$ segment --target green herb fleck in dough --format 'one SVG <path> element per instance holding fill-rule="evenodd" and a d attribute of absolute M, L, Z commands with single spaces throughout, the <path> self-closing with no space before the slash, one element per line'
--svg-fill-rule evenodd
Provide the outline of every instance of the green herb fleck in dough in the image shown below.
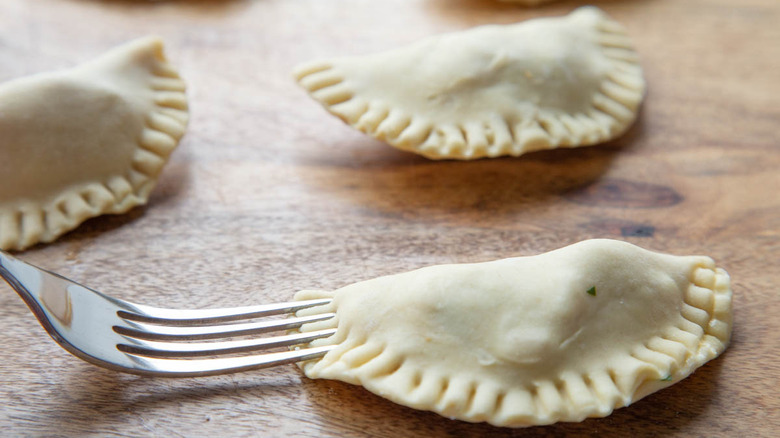
<path fill-rule="evenodd" d="M 596 287 L 594 286 L 587 290 L 588 295 L 596 296 Z"/>
<path fill-rule="evenodd" d="M 667 376 L 664 378 L 660 380 L 662 381 L 672 381 L 672 376 L 671 374 Z"/>

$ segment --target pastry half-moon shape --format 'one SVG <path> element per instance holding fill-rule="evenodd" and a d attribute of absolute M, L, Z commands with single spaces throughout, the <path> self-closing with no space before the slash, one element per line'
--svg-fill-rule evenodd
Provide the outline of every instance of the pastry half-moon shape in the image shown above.
<path fill-rule="evenodd" d="M 492 25 L 426 39 L 406 47 L 379 54 L 315 62 L 297 68 L 294 74 L 301 85 L 330 112 L 355 128 L 399 148 L 433 158 L 468 159 L 506 155 L 517 156 L 535 150 L 589 145 L 613 139 L 625 131 L 635 119 L 646 87 L 636 54 L 622 26 L 594 7 L 582 7 L 565 17 L 537 19 L 509 26 Z"/>
<path fill-rule="evenodd" d="M 108 213 L 123 213 L 135 206 L 145 203 L 164 165 L 185 131 L 188 118 L 185 84 L 164 58 L 162 41 L 145 37 L 114 49 L 97 59 L 66 71 L 34 75 L 0 84 L 0 173 L 4 182 L 0 186 L 0 248 L 20 250 L 39 242 L 50 242 L 89 218 Z"/>
<path fill-rule="evenodd" d="M 588 417 L 601 417 L 682 379 L 724 351 L 729 342 L 732 323 L 732 294 L 728 275 L 708 257 L 666 255 L 645 250 L 628 243 L 610 240 L 588 240 L 545 254 L 472 264 L 433 266 L 406 273 L 364 281 L 333 291 L 302 291 L 295 295 L 298 300 L 332 297 L 330 304 L 300 311 L 298 315 L 335 312 L 334 319 L 302 326 L 304 332 L 336 327 L 335 335 L 312 342 L 312 346 L 337 345 L 323 357 L 301 364 L 307 377 L 334 379 L 356 384 L 397 403 L 466 421 L 514 427 L 581 421 Z"/>

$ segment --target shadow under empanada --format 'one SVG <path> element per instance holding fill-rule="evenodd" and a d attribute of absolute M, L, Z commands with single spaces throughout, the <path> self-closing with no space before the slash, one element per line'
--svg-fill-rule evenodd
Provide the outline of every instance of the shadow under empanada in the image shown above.
<path fill-rule="evenodd" d="M 81 226 L 74 230 L 65 234 L 58 240 L 63 244 L 70 244 L 70 245 L 87 243 L 99 238 L 102 235 L 106 235 L 126 225 L 134 222 L 142 218 L 145 214 L 148 207 L 146 206 L 137 207 L 122 215 L 105 215 L 86 220 Z M 35 247 L 43 246 L 47 244 L 40 244 Z"/>
<path fill-rule="evenodd" d="M 303 180 L 325 195 L 344 199 L 354 204 L 365 213 L 391 217 L 426 219 L 470 213 L 462 216 L 462 220 L 474 220 L 483 215 L 496 215 L 509 214 L 591 184 L 600 179 L 620 151 L 616 145 L 565 150 L 556 150 L 532 153 L 520 158 L 485 159 L 470 162 L 448 161 L 430 161 L 397 153 L 383 164 L 365 161 L 356 167 L 332 169 L 331 165 L 306 174 Z"/>

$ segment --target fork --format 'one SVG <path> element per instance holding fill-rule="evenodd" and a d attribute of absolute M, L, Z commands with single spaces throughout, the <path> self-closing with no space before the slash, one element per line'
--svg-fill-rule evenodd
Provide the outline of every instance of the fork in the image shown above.
<path fill-rule="evenodd" d="M 118 371 L 142 375 L 172 377 L 189 377 L 225 374 L 319 358 L 335 346 L 288 349 L 281 351 L 267 351 L 279 347 L 296 346 L 333 335 L 337 329 L 241 339 L 234 338 L 295 329 L 307 323 L 333 318 L 333 313 L 258 321 L 252 320 L 273 315 L 291 314 L 301 309 L 327 304 L 330 300 L 324 299 L 219 309 L 166 309 L 137 304 L 111 297 L 76 283 L 59 275 L 31 265 L 0 250 L 0 275 L 22 298 L 47 332 L 59 345 L 72 354 L 95 365 Z"/>

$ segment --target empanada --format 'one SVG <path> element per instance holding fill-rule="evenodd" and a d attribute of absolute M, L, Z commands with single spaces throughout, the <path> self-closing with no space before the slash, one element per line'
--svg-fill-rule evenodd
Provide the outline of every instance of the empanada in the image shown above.
<path fill-rule="evenodd" d="M 732 317 L 729 275 L 704 256 L 674 256 L 651 252 L 624 242 L 609 240 L 588 240 L 545 254 L 472 264 L 433 266 L 406 273 L 364 281 L 330 292 L 305 290 L 295 295 L 298 300 L 333 297 L 331 304 L 299 311 L 299 315 L 334 312 L 336 318 L 303 326 L 302 331 L 336 327 L 335 335 L 315 341 L 311 345 L 338 345 L 321 358 L 301 365 L 307 377 L 335 379 L 364 386 L 369 391 L 404 405 L 471 422 L 487 422 L 500 426 L 522 427 L 603 416 L 682 379 L 725 350 L 730 338 Z"/>
<path fill-rule="evenodd" d="M 0 249 L 23 249 L 39 242 L 50 242 L 89 218 L 107 213 L 123 213 L 135 206 L 145 203 L 163 167 L 185 130 L 188 118 L 185 84 L 164 58 L 162 42 L 154 37 L 137 40 L 116 48 L 97 59 L 66 71 L 41 74 L 18 79 L 0 85 L 0 172 L 3 182 L 0 186 Z"/>
<path fill-rule="evenodd" d="M 295 76 L 301 85 L 329 111 L 354 127 L 398 148 L 436 159 L 444 158 L 467 159 L 505 155 L 517 156 L 535 150 L 589 145 L 613 139 L 625 131 L 635 119 L 646 87 L 636 54 L 622 26 L 594 7 L 582 7 L 565 17 L 537 19 L 509 26 L 492 25 L 426 39 L 406 47 L 379 54 L 315 62 L 296 68 Z"/>

